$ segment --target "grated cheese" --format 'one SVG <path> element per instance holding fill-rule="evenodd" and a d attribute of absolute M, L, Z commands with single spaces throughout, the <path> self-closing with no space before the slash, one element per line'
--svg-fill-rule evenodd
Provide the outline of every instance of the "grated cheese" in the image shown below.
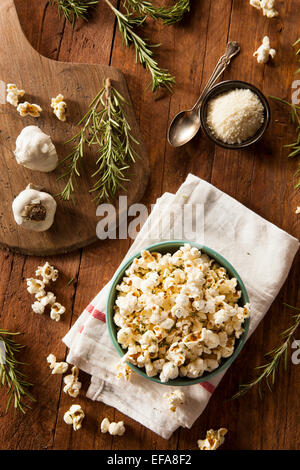
<path fill-rule="evenodd" d="M 239 144 L 254 136 L 264 121 L 264 108 L 258 96 L 249 89 L 236 89 L 222 94 L 210 100 L 208 104 L 207 121 L 211 131 L 216 138 L 228 144 Z"/>

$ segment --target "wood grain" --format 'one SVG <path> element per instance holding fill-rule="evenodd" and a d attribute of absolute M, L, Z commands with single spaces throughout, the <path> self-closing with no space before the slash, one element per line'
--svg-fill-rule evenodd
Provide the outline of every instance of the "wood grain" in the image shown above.
<path fill-rule="evenodd" d="M 59 166 L 54 172 L 48 173 L 34 172 L 17 164 L 13 153 L 16 138 L 26 125 L 37 125 L 47 134 L 51 135 L 61 161 L 71 151 L 72 143 L 64 146 L 64 142 L 78 132 L 76 124 L 86 112 L 89 104 L 102 87 L 105 78 L 110 77 L 114 85 L 124 97 L 127 102 L 126 111 L 133 135 L 140 144 L 137 149 L 141 157 L 127 172 L 135 176 L 135 184 L 126 183 L 126 190 L 119 193 L 127 195 L 129 204 L 138 202 L 145 190 L 149 177 L 147 153 L 136 120 L 124 75 L 116 68 L 105 65 L 68 63 L 43 57 L 28 43 L 20 27 L 13 0 L 2 0 L 0 7 L 0 30 L 3 41 L 0 53 L 1 70 L 0 80 L 5 83 L 17 83 L 18 87 L 26 90 L 26 100 L 41 105 L 43 112 L 38 120 L 32 117 L 24 118 L 20 117 L 15 108 L 7 103 L 1 105 L 0 122 L 1 135 L 0 146 L 1 157 L 0 164 L 1 181 L 0 197 L 3 202 L 0 215 L 0 246 L 26 254 L 37 255 L 48 255 L 67 252 L 97 241 L 96 230 L 97 223 L 96 206 L 89 191 L 93 184 L 90 174 L 95 170 L 95 151 L 86 152 L 81 177 L 75 186 L 74 202 L 58 200 L 58 206 L 54 223 L 48 231 L 40 233 L 26 231 L 14 222 L 11 206 L 12 200 L 31 182 L 56 196 L 63 188 L 66 180 L 57 181 L 58 177 L 64 174 L 64 166 Z M 62 92 L 68 104 L 68 120 L 64 123 L 57 120 L 50 107 L 51 97 L 55 97 Z"/>
<path fill-rule="evenodd" d="M 293 175 L 297 167 L 297 161 L 288 160 L 282 145 L 294 138 L 294 127 L 289 124 L 286 110 L 272 103 L 272 123 L 265 140 L 253 149 L 233 152 L 215 147 L 200 133 L 190 144 L 176 151 L 166 144 L 167 125 L 176 112 L 193 104 L 209 76 L 228 39 L 238 40 L 242 47 L 241 54 L 232 63 L 224 78 L 247 80 L 258 86 L 265 94 L 289 98 L 296 64 L 292 43 L 300 34 L 298 22 L 300 6 L 297 0 L 275 2 L 281 17 L 271 21 L 265 18 L 245 0 L 200 0 L 192 3 L 192 10 L 180 25 L 167 28 L 149 21 L 145 28 L 145 36 L 163 44 L 158 53 L 161 64 L 176 75 L 177 83 L 174 95 L 162 95 L 156 100 L 146 88 L 150 77 L 134 60 L 134 51 L 123 48 L 119 33 L 114 33 L 114 18 L 104 4 L 99 7 L 89 24 L 78 22 L 74 32 L 64 20 L 57 21 L 56 13 L 46 0 L 16 1 L 19 16 L 26 35 L 34 47 L 48 57 L 64 61 L 111 64 L 124 72 L 135 107 L 139 125 L 149 150 L 151 177 L 143 202 L 150 206 L 164 191 L 175 191 L 190 171 L 212 183 L 264 217 L 298 238 L 300 234 L 300 222 L 294 212 L 300 203 L 299 192 L 294 191 Z M 34 392 L 39 401 L 25 418 L 12 419 L 12 415 L 0 417 L 0 448 L 37 449 L 196 449 L 198 440 L 211 427 L 226 426 L 229 430 L 223 449 L 300 449 L 299 365 L 293 365 L 289 354 L 287 371 L 281 373 L 276 382 L 273 393 L 265 392 L 261 401 L 255 388 L 239 401 L 227 401 L 237 390 L 239 384 L 253 378 L 253 369 L 264 362 L 264 354 L 279 344 L 279 334 L 291 324 L 291 313 L 283 308 L 283 302 L 299 306 L 299 277 L 300 259 L 298 255 L 285 285 L 262 323 L 246 345 L 242 353 L 226 374 L 204 412 L 191 429 L 179 429 L 168 442 L 108 406 L 88 401 L 82 393 L 80 400 L 87 414 L 85 425 L 80 432 L 74 433 L 63 422 L 62 415 L 70 405 L 70 400 L 61 392 L 61 379 L 50 376 L 45 359 L 50 352 L 57 353 L 58 359 L 64 359 L 66 352 L 60 340 L 90 300 L 109 279 L 127 251 L 130 240 L 111 240 L 90 246 L 71 255 L 49 258 L 63 272 L 56 291 L 68 308 L 62 324 L 54 324 L 50 319 L 33 315 L 30 308 L 31 300 L 25 290 L 24 277 L 32 275 L 36 265 L 45 260 L 0 252 L 0 324 L 10 329 L 24 331 L 24 341 L 28 346 L 25 357 L 33 365 L 29 372 L 35 384 Z M 274 62 L 260 67 L 252 55 L 265 34 L 269 34 L 272 44 L 279 50 Z M 122 438 L 104 435 L 99 432 L 99 424 L 104 416 L 124 420 L 128 430 Z M 75 277 L 76 282 L 66 288 L 67 280 Z M 88 385 L 88 377 L 84 375 L 84 391 Z M 0 396 L 1 410 L 6 401 Z"/>

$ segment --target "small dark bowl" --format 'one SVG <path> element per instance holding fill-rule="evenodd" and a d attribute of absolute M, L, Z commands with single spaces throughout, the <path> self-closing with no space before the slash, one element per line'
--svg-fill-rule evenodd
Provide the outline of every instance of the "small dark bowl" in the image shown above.
<path fill-rule="evenodd" d="M 235 149 L 239 149 L 247 147 L 256 143 L 262 139 L 270 123 L 270 109 L 269 104 L 265 96 L 253 85 L 246 82 L 235 80 L 228 81 L 224 81 L 216 85 L 205 95 L 200 108 L 200 119 L 202 128 L 208 138 L 218 145 L 224 148 Z M 264 108 L 264 121 L 262 125 L 254 135 L 254 136 L 240 143 L 234 144 L 228 144 L 216 138 L 212 132 L 207 122 L 207 114 L 208 104 L 210 100 L 218 95 L 228 91 L 234 90 L 235 89 L 249 89 L 255 93 L 259 98 Z"/>

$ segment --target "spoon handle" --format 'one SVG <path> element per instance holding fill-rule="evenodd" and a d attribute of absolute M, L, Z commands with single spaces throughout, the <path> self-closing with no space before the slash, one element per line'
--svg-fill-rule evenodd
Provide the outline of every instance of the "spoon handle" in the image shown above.
<path fill-rule="evenodd" d="M 227 43 L 226 50 L 225 54 L 220 58 L 210 78 L 202 92 L 196 103 L 193 107 L 192 110 L 199 108 L 202 101 L 205 95 L 215 83 L 228 66 L 230 63 L 232 58 L 240 52 L 240 47 L 238 43 L 234 41 Z"/>

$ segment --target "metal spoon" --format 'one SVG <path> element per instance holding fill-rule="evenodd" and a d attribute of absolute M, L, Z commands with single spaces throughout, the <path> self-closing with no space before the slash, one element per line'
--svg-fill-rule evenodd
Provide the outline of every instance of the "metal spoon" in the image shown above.
<path fill-rule="evenodd" d="M 170 125 L 168 132 L 168 141 L 172 146 L 177 147 L 184 145 L 192 139 L 196 134 L 201 126 L 199 114 L 199 109 L 202 101 L 205 95 L 216 82 L 220 76 L 228 66 L 232 58 L 240 52 L 240 45 L 234 41 L 227 44 L 225 53 L 219 60 L 207 84 L 192 109 L 180 112 L 174 118 Z"/>

